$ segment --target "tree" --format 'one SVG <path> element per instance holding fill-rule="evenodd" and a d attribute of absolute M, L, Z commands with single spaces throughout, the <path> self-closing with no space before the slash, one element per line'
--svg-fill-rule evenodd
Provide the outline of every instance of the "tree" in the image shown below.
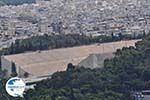
<path fill-rule="evenodd" d="M 71 64 L 73 63 L 69 63 L 67 67 L 67 71 L 73 71 L 75 68 L 76 67 Z"/>
<path fill-rule="evenodd" d="M 123 38 L 123 37 L 122 33 L 119 33 L 118 35 L 120 40 L 124 39 Z"/>
<path fill-rule="evenodd" d="M 27 72 L 26 73 L 25 71 L 24 76 L 26 79 L 29 75 L 29 73 Z"/>
<path fill-rule="evenodd" d="M 14 77 L 16 77 L 18 75 L 16 70 L 16 66 L 14 62 L 12 62 L 12 67 L 11 72 L 12 72 L 11 76 Z"/>
<path fill-rule="evenodd" d="M 112 40 L 115 40 L 115 37 L 113 31 L 111 34 Z"/>

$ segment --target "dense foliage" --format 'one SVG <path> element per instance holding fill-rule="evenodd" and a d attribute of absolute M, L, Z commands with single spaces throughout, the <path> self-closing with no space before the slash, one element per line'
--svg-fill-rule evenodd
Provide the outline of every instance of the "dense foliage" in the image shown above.
<path fill-rule="evenodd" d="M 16 40 L 16 42 L 12 44 L 9 48 L 4 49 L 0 51 L 0 55 L 7 54 L 15 54 L 24 52 L 29 51 L 44 50 L 58 48 L 70 47 L 74 46 L 85 45 L 93 43 L 95 43 L 95 40 L 92 38 L 82 35 L 75 34 L 71 35 L 65 35 L 61 34 L 63 35 L 55 35 L 47 36 L 49 35 L 40 36 L 36 36 L 26 39 L 20 40 Z"/>
<path fill-rule="evenodd" d="M 64 35 L 66 34 L 54 35 L 50 35 L 50 36 L 45 34 L 45 35 L 40 36 L 36 36 L 29 38 L 21 40 L 16 40 L 14 44 L 13 42 L 9 48 L 6 48 L 0 51 L 0 55 L 16 54 L 25 52 L 29 51 L 44 50 L 60 48 L 72 47 L 75 46 L 86 45 L 94 43 L 100 43 L 118 41 L 126 39 L 128 40 L 133 39 L 137 39 L 145 37 L 147 35 L 142 34 L 135 37 L 136 36 L 129 35 L 125 35 L 119 34 L 119 36 L 116 36 L 112 34 L 109 36 L 103 35 L 96 37 L 91 37 L 83 35 L 76 34 L 72 34 Z"/>

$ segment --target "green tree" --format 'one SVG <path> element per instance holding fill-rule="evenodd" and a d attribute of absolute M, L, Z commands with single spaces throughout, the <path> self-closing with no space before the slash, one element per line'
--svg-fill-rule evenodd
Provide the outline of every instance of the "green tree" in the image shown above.
<path fill-rule="evenodd" d="M 12 72 L 11 76 L 14 77 L 16 77 L 18 75 L 16 70 L 16 66 L 14 62 L 12 62 L 12 67 L 11 72 Z"/>

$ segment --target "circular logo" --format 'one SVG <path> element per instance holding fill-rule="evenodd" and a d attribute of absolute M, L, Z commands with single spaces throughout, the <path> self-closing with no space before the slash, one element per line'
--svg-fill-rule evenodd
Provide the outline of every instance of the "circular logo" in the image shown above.
<path fill-rule="evenodd" d="M 16 77 L 9 79 L 6 84 L 6 90 L 8 94 L 14 97 L 23 97 L 23 94 L 25 90 L 25 84 L 23 80 L 17 77 Z"/>

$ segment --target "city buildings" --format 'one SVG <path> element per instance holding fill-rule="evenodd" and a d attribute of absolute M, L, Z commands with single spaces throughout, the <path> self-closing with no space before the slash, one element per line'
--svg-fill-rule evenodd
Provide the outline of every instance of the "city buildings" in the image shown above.
<path fill-rule="evenodd" d="M 0 48 L 6 48 L 10 46 L 11 42 L 15 42 L 15 40 L 19 38 L 19 39 L 28 38 L 32 36 L 34 36 L 46 34 L 50 35 L 53 34 L 84 34 L 88 36 L 111 35 L 112 33 L 116 34 L 116 35 L 120 33 L 125 34 L 138 34 L 149 33 L 150 31 L 150 1 L 148 0 L 134 0 L 81 0 L 45 0 L 47 1 L 41 0 L 37 0 L 36 4 L 26 4 L 15 6 L 12 5 L 0 7 Z"/>

